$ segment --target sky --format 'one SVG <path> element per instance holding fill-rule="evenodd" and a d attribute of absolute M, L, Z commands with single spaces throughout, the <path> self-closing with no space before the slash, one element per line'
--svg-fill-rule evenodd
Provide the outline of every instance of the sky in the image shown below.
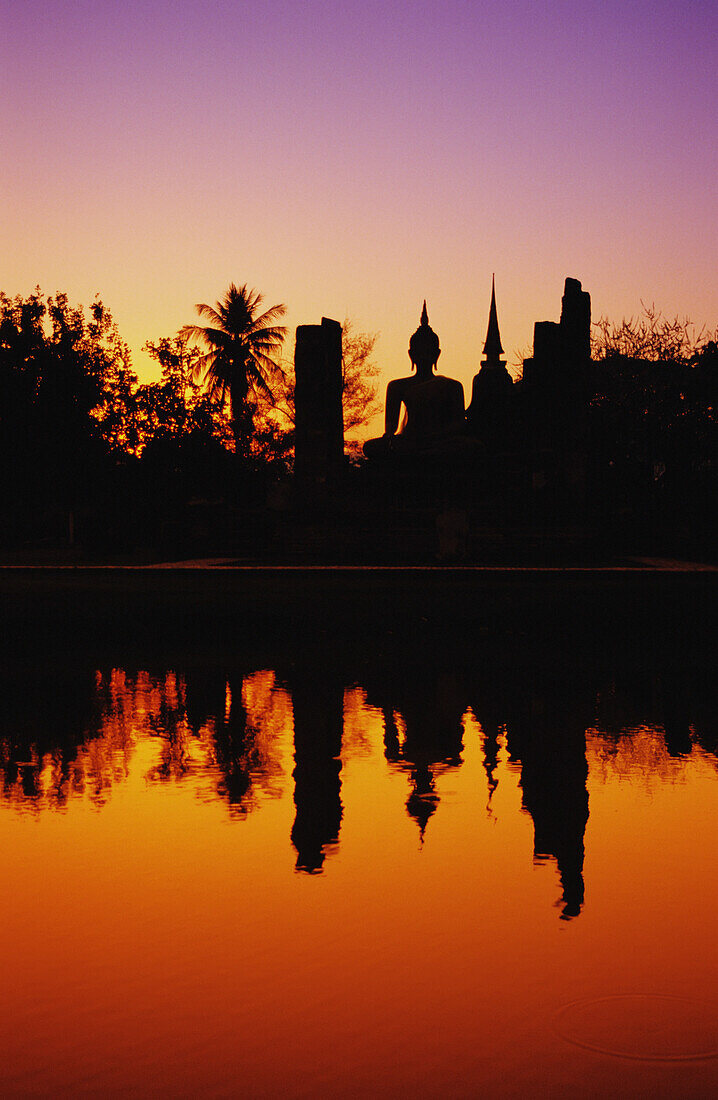
<path fill-rule="evenodd" d="M 376 353 L 384 381 L 408 373 L 407 345 L 425 299 L 442 347 L 441 372 L 461 379 L 468 399 L 485 338 L 493 272 L 501 332 L 509 363 L 530 352 L 534 320 L 558 320 L 565 276 L 577 277 L 592 296 L 593 315 L 620 319 L 640 311 L 642 301 L 712 328 L 718 323 L 718 4 L 713 0 L 542 0 L 343 0 L 254 0 L 0 1 L 0 80 L 3 163 L 0 173 L 0 288 L 9 294 L 65 290 L 73 303 L 89 304 L 97 292 L 111 310 L 142 378 L 154 375 L 141 346 L 195 320 L 194 303 L 217 301 L 232 281 L 258 288 L 269 305 L 286 302 L 291 356 L 295 325 L 351 317 L 359 331 L 379 332 Z"/>

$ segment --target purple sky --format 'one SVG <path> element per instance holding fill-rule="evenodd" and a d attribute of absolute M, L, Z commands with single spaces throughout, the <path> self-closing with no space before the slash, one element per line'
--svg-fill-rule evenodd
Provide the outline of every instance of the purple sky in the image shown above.
<path fill-rule="evenodd" d="M 99 290 L 145 371 L 140 345 L 193 320 L 193 303 L 217 300 L 231 280 L 257 286 L 271 303 L 286 301 L 290 326 L 349 314 L 361 328 L 382 333 L 377 349 L 386 378 L 407 372 L 407 339 L 416 326 L 424 296 L 443 347 L 442 371 L 460 378 L 467 390 L 478 366 L 495 270 L 500 325 L 509 360 L 531 342 L 534 319 L 557 319 L 564 276 L 578 276 L 592 295 L 594 313 L 619 318 L 640 309 L 640 299 L 707 324 L 717 324 L 718 4 L 711 2 L 554 2 L 328 3 L 96 2 L 3 2 L 0 59 L 3 146 L 1 288 L 9 293 L 66 289 L 73 301 L 89 302 Z"/>

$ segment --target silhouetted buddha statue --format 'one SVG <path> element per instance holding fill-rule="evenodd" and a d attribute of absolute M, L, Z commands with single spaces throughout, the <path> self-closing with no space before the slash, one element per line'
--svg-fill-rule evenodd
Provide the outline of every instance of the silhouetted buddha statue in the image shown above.
<path fill-rule="evenodd" d="M 416 373 L 409 377 L 392 380 L 387 386 L 385 413 L 385 431 L 382 437 L 366 441 L 364 448 L 365 455 L 370 458 L 389 454 L 438 453 L 450 453 L 461 448 L 465 410 L 463 386 L 459 381 L 434 373 L 440 351 L 439 338 L 429 325 L 426 305 L 424 301 L 420 325 L 410 339 L 408 353 Z M 398 433 L 402 405 L 406 412 L 405 422 Z"/>

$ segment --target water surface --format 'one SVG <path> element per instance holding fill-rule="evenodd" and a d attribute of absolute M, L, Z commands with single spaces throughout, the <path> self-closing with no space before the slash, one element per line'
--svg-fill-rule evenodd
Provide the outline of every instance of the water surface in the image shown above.
<path fill-rule="evenodd" d="M 708 1095 L 718 1087 L 718 952 L 716 937 L 718 781 L 716 691 L 709 661 L 591 661 L 519 646 L 508 653 L 462 646 L 460 660 L 433 644 L 343 650 L 332 638 L 305 651 L 300 645 L 259 653 L 138 657 L 134 650 L 7 665 L 0 704 L 0 837 L 3 853 L 0 1091 L 4 1095 L 477 1095 Z"/>

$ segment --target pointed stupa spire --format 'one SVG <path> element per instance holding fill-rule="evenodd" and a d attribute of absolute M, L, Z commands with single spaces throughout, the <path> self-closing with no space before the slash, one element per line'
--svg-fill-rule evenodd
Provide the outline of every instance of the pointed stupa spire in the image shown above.
<path fill-rule="evenodd" d="M 440 350 L 439 339 L 429 324 L 426 300 L 424 300 L 419 326 L 410 339 L 409 346 L 409 352 L 413 363 L 416 363 L 416 356 L 423 358 L 429 358 L 432 364 L 436 363 Z"/>
<path fill-rule="evenodd" d="M 483 353 L 487 363 L 491 365 L 499 365 L 501 356 L 503 352 L 500 335 L 497 314 L 495 291 L 495 278 L 492 273 L 492 291 L 488 325 L 486 339 L 484 346 Z"/>

